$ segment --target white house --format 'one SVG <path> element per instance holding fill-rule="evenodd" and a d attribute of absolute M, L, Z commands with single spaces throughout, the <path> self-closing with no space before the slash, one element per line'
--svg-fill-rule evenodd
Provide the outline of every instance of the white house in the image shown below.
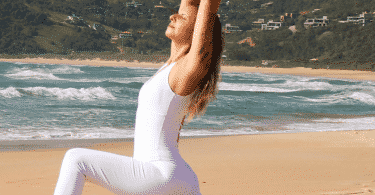
<path fill-rule="evenodd" d="M 273 2 L 271 2 L 267 3 L 261 4 L 261 7 L 268 7 L 273 5 Z"/>
<path fill-rule="evenodd" d="M 347 20 L 343 21 L 339 21 L 339 23 L 348 23 L 361 24 L 363 26 L 367 25 L 366 24 L 371 22 L 373 18 L 373 14 L 367 13 L 368 12 L 364 12 L 358 16 L 349 16 L 348 15 Z"/>
<path fill-rule="evenodd" d="M 131 2 L 126 2 L 126 7 L 133 7 L 142 6 L 142 4 L 137 3 L 139 2 L 134 2 L 136 1 L 134 0 Z"/>
<path fill-rule="evenodd" d="M 252 27 L 258 29 L 259 31 L 262 27 L 262 24 L 264 24 L 264 19 L 258 19 L 258 21 L 256 21 L 252 22 Z"/>
<path fill-rule="evenodd" d="M 316 18 L 312 19 L 310 18 L 305 21 L 304 26 L 305 28 L 312 27 L 327 26 L 329 23 L 329 18 L 328 20 L 327 16 L 323 16 L 323 18 Z"/>
<path fill-rule="evenodd" d="M 237 32 L 241 32 L 242 30 L 239 29 L 239 26 L 231 26 L 231 24 L 226 24 L 224 28 L 224 32 L 227 33 Z"/>
<path fill-rule="evenodd" d="M 262 24 L 261 29 L 262 30 L 275 30 L 281 27 L 282 26 L 282 22 L 275 22 L 272 20 L 270 20 L 266 23 L 268 24 Z"/>
<path fill-rule="evenodd" d="M 125 31 L 119 34 L 119 38 L 125 38 L 132 37 L 132 33 L 127 31 Z"/>

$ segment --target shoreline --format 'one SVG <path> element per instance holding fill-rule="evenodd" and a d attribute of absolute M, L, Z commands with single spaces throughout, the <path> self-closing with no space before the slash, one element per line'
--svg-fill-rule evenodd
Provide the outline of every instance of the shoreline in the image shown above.
<path fill-rule="evenodd" d="M 42 150 L 47 150 L 77 148 L 75 147 L 82 148 L 98 147 L 102 145 L 117 145 L 123 143 L 134 143 L 134 138 L 93 138 L 89 139 L 67 139 L 45 140 L 0 140 L 0 154 L 6 152 L 28 152 Z M 220 138 L 227 137 L 248 136 L 271 135 L 295 135 L 307 133 L 307 134 L 311 133 L 344 132 L 344 133 L 351 132 L 356 132 L 354 133 L 369 131 L 374 131 L 375 134 L 375 129 L 368 129 L 366 130 L 340 130 L 330 131 L 298 132 L 276 133 L 268 133 L 264 134 L 260 133 L 256 134 L 241 134 L 219 135 L 209 135 L 187 136 L 181 136 L 180 140 L 208 139 Z"/>
<path fill-rule="evenodd" d="M 315 69 L 302 67 L 286 68 L 262 68 L 242 66 L 224 65 L 220 67 L 222 72 L 258 73 L 269 74 L 282 74 L 300 76 L 315 77 L 336 78 L 340 79 L 375 81 L 375 72 L 369 71 L 349 70 L 327 69 Z M 1 59 L 0 57 L 0 62 L 16 62 L 25 63 L 54 64 L 77 65 L 97 66 L 114 67 L 129 67 L 152 68 L 159 68 L 165 63 L 161 61 L 159 62 L 140 62 L 136 60 L 132 62 L 125 60 L 120 61 L 114 60 L 101 60 L 99 57 L 93 60 L 85 59 L 87 60 L 82 60 L 56 59 L 46 59 L 38 57 L 39 58 L 12 59 Z"/>
<path fill-rule="evenodd" d="M 91 147 L 102 144 L 106 145 L 112 144 L 110 145 L 123 143 L 125 142 L 130 143 L 134 143 L 134 138 L 96 138 L 92 139 L 67 139 L 45 140 L 0 140 L 0 152 L 11 152 L 32 151 L 48 149 L 62 149 L 78 147 Z M 188 139 L 212 138 L 218 137 L 237 136 L 247 135 L 251 134 L 236 134 L 234 135 L 209 135 L 187 136 L 181 136 L 179 140 Z M 256 135 L 258 134 L 253 134 Z"/>
<path fill-rule="evenodd" d="M 64 149 L 78 147 L 94 147 L 102 144 L 107 145 L 120 144 L 125 142 L 128 143 L 133 143 L 135 138 L 131 137 L 132 138 L 100 138 L 78 139 L 53 139 L 33 140 L 0 140 L 0 152 L 13 152 L 32 151 L 50 149 Z M 301 131 L 281 132 L 275 131 L 275 133 L 265 133 L 243 134 L 232 134 L 210 135 L 181 136 L 180 135 L 180 140 L 192 139 L 213 138 L 229 137 L 238 136 L 246 136 L 269 135 L 276 135 L 283 134 L 290 135 L 308 133 L 333 132 L 354 132 L 371 131 L 375 131 L 374 129 L 351 130 L 339 130 L 317 131 Z"/>

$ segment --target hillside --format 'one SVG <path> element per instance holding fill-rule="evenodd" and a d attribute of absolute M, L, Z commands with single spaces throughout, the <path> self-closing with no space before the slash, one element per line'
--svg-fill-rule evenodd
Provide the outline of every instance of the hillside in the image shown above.
<path fill-rule="evenodd" d="M 59 0 L 2 0 L 0 4 L 0 53 L 11 55 L 26 54 L 54 54 L 65 55 L 82 52 L 97 53 L 103 52 L 118 53 L 122 47 L 125 53 L 152 54 L 168 54 L 171 41 L 163 35 L 169 22 L 169 16 L 178 9 L 180 1 L 172 0 L 154 2 L 150 0 L 137 1 L 136 5 L 124 0 Z M 375 11 L 375 0 L 355 0 L 351 1 L 331 0 L 276 0 L 272 1 L 272 6 L 263 6 L 270 1 L 262 0 L 255 1 L 241 0 L 223 1 L 218 11 L 223 26 L 228 23 L 239 26 L 243 31 L 238 33 L 227 34 L 225 38 L 226 42 L 224 54 L 231 60 L 257 61 L 266 60 L 307 61 L 312 58 L 319 58 L 320 64 L 335 63 L 339 61 L 368 62 L 375 61 L 374 50 L 374 23 L 365 26 L 345 24 L 340 24 L 338 20 L 343 20 L 348 16 L 354 16 L 366 11 L 371 13 Z M 307 13 L 285 22 L 285 27 L 274 31 L 262 31 L 252 30 L 252 22 L 262 18 L 266 21 L 270 20 L 279 21 L 281 15 L 288 13 L 300 13 L 301 11 Z M 308 18 L 322 17 L 324 15 L 330 19 L 330 24 L 326 27 L 304 29 L 303 22 Z M 256 45 L 252 47 L 245 44 L 235 44 L 247 37 L 251 37 Z M 126 31 L 130 32 L 132 37 L 124 39 L 111 39 Z M 294 34 L 287 28 L 294 25 L 298 31 Z M 314 13 L 314 9 L 321 9 Z M 67 18 L 71 15 L 71 20 Z"/>

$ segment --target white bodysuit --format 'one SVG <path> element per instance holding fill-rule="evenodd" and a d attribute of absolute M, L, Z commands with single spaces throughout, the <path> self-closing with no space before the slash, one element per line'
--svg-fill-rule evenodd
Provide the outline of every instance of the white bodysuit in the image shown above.
<path fill-rule="evenodd" d="M 168 66 L 164 65 L 158 72 L 143 85 L 139 93 L 138 100 L 138 107 L 136 115 L 134 142 L 134 152 L 133 157 L 124 156 L 116 154 L 83 148 L 76 148 L 68 150 L 64 157 L 54 195 L 81 194 L 84 186 L 84 178 L 87 177 L 116 194 L 156 194 L 161 195 L 167 194 L 180 195 L 187 194 L 195 195 L 200 194 L 199 184 L 197 176 L 191 168 L 184 160 L 179 153 L 177 140 L 184 116 L 187 114 L 187 103 L 189 96 L 181 96 L 174 93 L 171 89 L 168 82 L 169 74 L 172 68 L 176 63 L 174 62 Z"/>

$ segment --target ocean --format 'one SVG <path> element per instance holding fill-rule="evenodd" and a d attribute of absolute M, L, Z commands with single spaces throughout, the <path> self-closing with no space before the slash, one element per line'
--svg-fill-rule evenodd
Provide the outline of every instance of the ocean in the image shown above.
<path fill-rule="evenodd" d="M 103 67 L 86 66 L 82 65 L 38 64 L 0 62 L 0 141 L 25 140 L 57 140 L 119 138 L 133 138 L 138 94 L 143 84 L 155 74 L 158 69 L 153 68 Z M 222 81 L 219 85 L 219 93 L 216 100 L 210 104 L 204 116 L 195 119 L 181 129 L 181 137 L 224 135 L 289 133 L 302 132 L 353 130 L 362 130 L 375 129 L 375 82 L 300 76 L 253 73 L 234 73 L 222 72 Z"/>

